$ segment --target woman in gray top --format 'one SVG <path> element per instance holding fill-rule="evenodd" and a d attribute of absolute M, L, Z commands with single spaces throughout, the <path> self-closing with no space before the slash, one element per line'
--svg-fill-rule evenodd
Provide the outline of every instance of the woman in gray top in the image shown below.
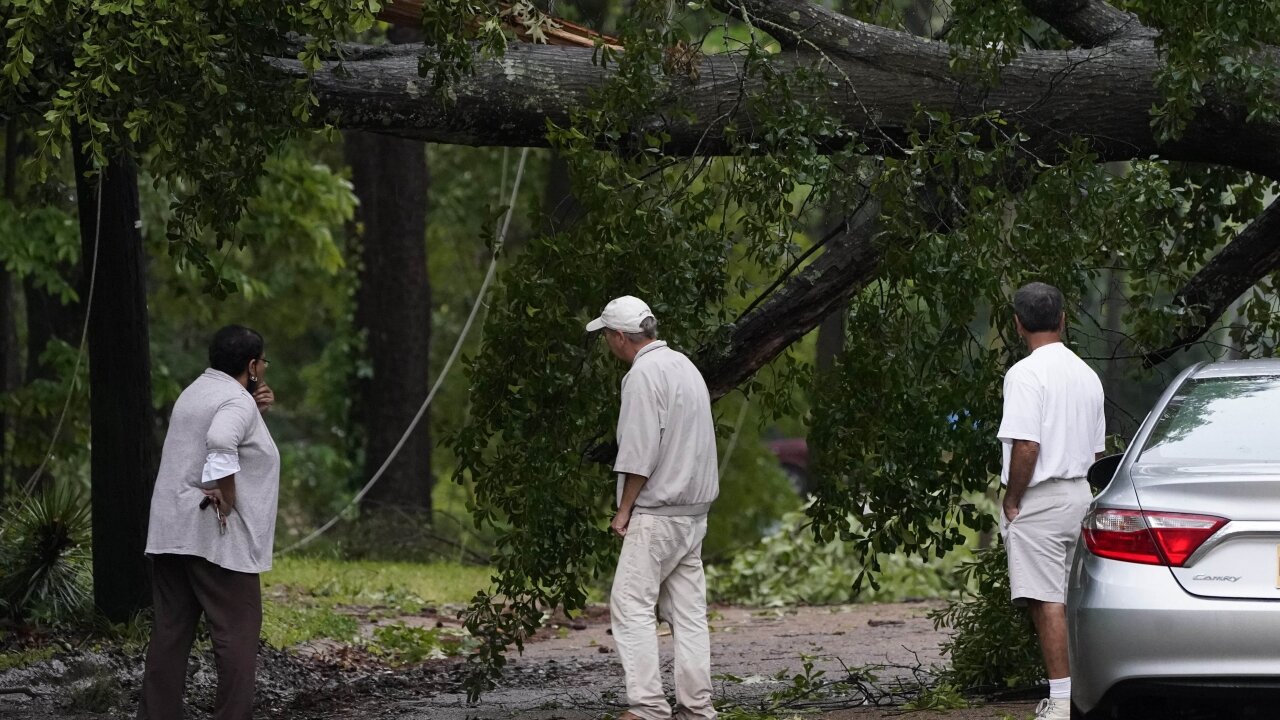
<path fill-rule="evenodd" d="M 279 454 L 263 417 L 275 399 L 264 378 L 267 367 L 262 337 L 250 328 L 234 325 L 218 330 L 209 349 L 209 368 L 183 391 L 173 409 L 152 498 L 146 553 L 152 559 L 155 623 L 148 651 L 138 716 L 142 720 L 181 719 L 186 667 L 199 616 L 204 615 L 209 625 L 219 679 L 214 720 L 248 720 L 253 712 L 257 650 L 262 618 L 259 574 L 270 569 L 279 484 Z"/>

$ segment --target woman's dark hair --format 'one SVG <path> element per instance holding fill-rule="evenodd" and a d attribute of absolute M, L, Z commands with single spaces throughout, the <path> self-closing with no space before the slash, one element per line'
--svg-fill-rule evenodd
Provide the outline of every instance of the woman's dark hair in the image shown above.
<path fill-rule="evenodd" d="M 218 330 L 214 336 L 209 349 L 209 366 L 234 377 L 243 372 L 249 362 L 262 356 L 264 349 L 264 342 L 262 336 L 252 329 L 238 325 L 229 325 Z"/>

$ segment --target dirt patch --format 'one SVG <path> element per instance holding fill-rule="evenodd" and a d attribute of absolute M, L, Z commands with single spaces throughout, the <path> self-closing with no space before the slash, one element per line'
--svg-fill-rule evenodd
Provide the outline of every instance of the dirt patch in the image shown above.
<path fill-rule="evenodd" d="M 406 668 L 389 668 L 360 648 L 321 643 L 290 653 L 264 648 L 260 656 L 258 718 L 405 718 L 427 720 L 491 720 L 518 717 L 524 720 L 592 720 L 625 710 L 625 690 L 605 608 L 594 607 L 578 619 L 556 618 L 508 667 L 500 686 L 474 705 L 467 703 L 461 684 L 464 669 L 460 660 L 437 660 Z M 776 705 L 775 694 L 788 691 L 805 662 L 812 664 L 808 675 L 821 681 L 850 680 L 842 695 L 799 698 L 785 709 L 786 714 L 802 711 L 837 720 L 901 717 L 965 719 L 1026 718 L 1035 703 L 1023 703 L 944 713 L 903 713 L 902 709 L 856 708 L 859 703 L 898 701 L 894 688 L 913 688 L 942 662 L 938 644 L 946 637 L 934 629 L 927 616 L 935 602 L 772 609 L 714 608 L 711 614 L 713 661 L 718 701 L 749 709 Z M 0 694 L 0 716 L 35 719 L 128 716 L 135 711 L 143 657 L 117 652 L 71 652 L 24 669 L 0 673 L 0 687 L 27 686 L 35 695 Z M 211 656 L 206 650 L 193 656 L 188 679 L 188 718 L 208 718 L 217 682 Z M 88 713 L 78 701 L 87 678 L 111 678 L 118 691 L 101 714 Z M 659 637 L 669 689 L 671 656 L 670 630 L 663 624 Z M 451 624 L 447 619 L 425 615 L 408 618 L 388 618 L 381 621 L 420 625 Z"/>
<path fill-rule="evenodd" d="M 716 676 L 716 701 L 747 709 L 763 709 L 777 703 L 770 696 L 787 692 L 806 661 L 811 663 L 810 677 L 825 681 L 853 680 L 845 694 L 799 698 L 780 713 L 784 715 L 806 712 L 825 718 L 883 718 L 904 716 L 901 708 L 849 709 L 859 704 L 901 702 L 894 690 L 916 689 L 918 680 L 928 680 L 943 660 L 938 646 L 946 636 L 935 629 L 927 614 L 940 603 L 902 603 L 768 609 L 717 607 L 711 611 L 713 672 Z M 509 680 L 473 707 L 460 693 L 446 693 L 398 705 L 413 718 L 437 720 L 495 720 L 518 717 L 524 720 L 589 720 L 625 710 L 625 691 L 606 613 L 598 612 L 572 626 L 567 619 L 548 629 L 549 639 L 527 646 L 524 655 L 512 661 Z M 921 712 L 910 716 L 972 720 L 1010 715 L 1020 720 L 1033 710 L 1035 703 L 1017 703 L 994 708 L 964 710 L 953 713 Z M 671 641 L 669 629 L 663 624 L 659 632 L 664 669 L 670 692 Z M 846 715 L 823 714 L 823 708 L 840 707 Z"/>

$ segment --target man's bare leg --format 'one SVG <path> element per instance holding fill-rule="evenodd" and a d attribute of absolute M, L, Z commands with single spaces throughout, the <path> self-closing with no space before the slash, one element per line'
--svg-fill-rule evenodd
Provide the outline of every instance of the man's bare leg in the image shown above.
<path fill-rule="evenodd" d="M 1036 629 L 1048 678 L 1053 679 L 1066 678 L 1070 676 L 1066 614 L 1064 604 L 1034 600 L 1028 600 L 1028 607 Z"/>

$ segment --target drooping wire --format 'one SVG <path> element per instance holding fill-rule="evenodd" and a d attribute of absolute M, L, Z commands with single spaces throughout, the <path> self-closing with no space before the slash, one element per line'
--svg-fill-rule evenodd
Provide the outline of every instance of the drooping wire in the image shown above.
<path fill-rule="evenodd" d="M 729 462 L 732 457 L 738 443 L 739 437 L 751 403 L 750 398 L 743 396 L 732 434 L 724 449 L 719 465 L 718 476 L 723 478 L 728 467 Z"/>
<path fill-rule="evenodd" d="M 398 454 L 425 414 L 461 351 L 496 274 L 497 261 L 511 222 L 522 180 L 529 149 L 524 147 L 519 159 L 508 205 L 504 220 L 495 240 L 491 260 L 485 277 L 466 321 L 445 364 L 427 396 L 407 428 L 386 459 L 370 479 L 352 499 L 328 521 L 305 537 L 285 548 L 276 552 L 276 555 L 284 555 L 309 544 L 333 527 L 349 509 L 357 505 L 380 479 Z"/>

